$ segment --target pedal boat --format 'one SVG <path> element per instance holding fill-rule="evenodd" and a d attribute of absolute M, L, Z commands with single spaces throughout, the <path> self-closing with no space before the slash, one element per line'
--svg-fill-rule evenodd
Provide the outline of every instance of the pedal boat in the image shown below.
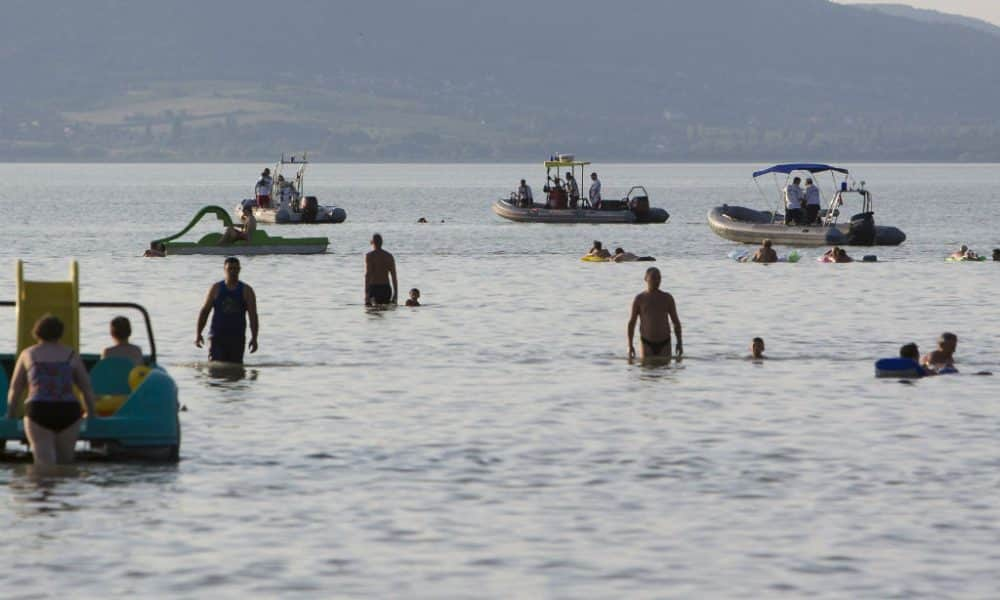
<path fill-rule="evenodd" d="M 792 173 L 799 171 L 811 174 L 831 172 L 836 189 L 827 208 L 819 212 L 820 223 L 805 225 L 784 225 L 784 215 L 776 211 L 763 211 L 740 206 L 721 205 L 712 209 L 707 214 L 708 225 L 719 236 L 729 240 L 749 244 L 759 244 L 768 238 L 775 244 L 798 246 L 863 245 L 900 245 L 906 238 L 906 234 L 896 227 L 875 225 L 871 193 L 864 188 L 864 181 L 858 185 L 848 184 L 848 170 L 828 165 L 800 163 L 778 165 L 753 173 L 754 180 L 769 173 L 784 174 L 790 179 Z M 860 200 L 861 212 L 854 214 L 848 222 L 838 222 L 841 206 L 851 197 Z M 844 176 L 838 181 L 837 174 Z M 779 184 L 779 199 L 782 189 Z"/>
<path fill-rule="evenodd" d="M 195 242 L 175 241 L 187 233 L 203 218 L 208 215 L 215 215 L 226 227 L 233 226 L 233 220 L 224 208 L 216 206 L 208 206 L 201 209 L 184 229 L 175 235 L 152 241 L 151 247 L 159 250 L 166 255 L 194 255 L 198 254 L 217 255 L 261 255 L 284 254 L 316 254 L 326 252 L 330 240 L 326 237 L 290 238 L 271 236 L 259 228 L 253 233 L 249 241 L 239 240 L 232 243 L 220 244 L 222 234 L 217 232 L 208 233 Z"/>
<path fill-rule="evenodd" d="M 138 459 L 174 462 L 178 460 L 181 440 L 181 425 L 179 419 L 178 389 L 172 377 L 157 363 L 156 348 L 148 311 L 138 304 L 123 302 L 79 302 L 78 263 L 70 262 L 70 281 L 26 281 L 23 277 L 23 264 L 17 261 L 17 301 L 0 301 L 0 307 L 14 307 L 16 311 L 17 335 L 16 352 L 0 354 L 0 454 L 9 458 L 8 442 L 27 444 L 23 421 L 23 413 L 12 419 L 6 418 L 8 390 L 14 366 L 20 351 L 34 343 L 31 333 L 34 324 L 43 314 L 50 313 L 62 319 L 66 328 L 61 342 L 77 350 L 88 369 L 98 401 L 97 412 L 101 416 L 83 421 L 79 438 L 89 448 L 77 453 L 79 458 Z M 123 309 L 140 313 L 145 321 L 149 350 L 143 365 L 134 366 L 130 360 L 119 357 L 100 359 L 99 354 L 80 352 L 80 308 Z"/>
<path fill-rule="evenodd" d="M 313 224 L 326 223 L 331 224 L 340 223 L 346 220 L 346 211 L 338 207 L 318 204 L 318 199 L 314 196 L 304 196 L 304 175 L 306 167 L 309 163 L 304 152 L 300 160 L 293 155 L 286 161 L 284 153 L 274 169 L 274 183 L 272 184 L 271 197 L 276 206 L 270 207 L 258 207 L 256 198 L 245 199 L 235 207 L 234 213 L 238 219 L 242 214 L 243 207 L 251 206 L 257 222 L 269 224 Z M 279 182 L 279 177 L 285 167 L 290 165 L 297 166 L 293 182 Z"/>
<path fill-rule="evenodd" d="M 568 200 L 559 175 L 562 169 L 570 170 L 578 182 L 584 181 L 585 168 L 590 162 L 574 160 L 572 156 L 559 156 L 554 160 L 545 161 L 546 181 L 554 183 L 552 188 L 548 184 L 543 188 L 548 198 L 548 204 L 533 203 L 529 206 L 520 206 L 515 193 L 511 193 L 509 198 L 501 198 L 493 204 L 492 211 L 499 216 L 517 222 L 573 224 L 630 224 L 663 223 L 670 217 L 666 210 L 649 206 L 649 196 L 644 186 L 633 186 L 623 200 L 603 200 L 599 208 L 591 206 L 588 199 L 581 197 L 579 207 L 568 207 Z"/>

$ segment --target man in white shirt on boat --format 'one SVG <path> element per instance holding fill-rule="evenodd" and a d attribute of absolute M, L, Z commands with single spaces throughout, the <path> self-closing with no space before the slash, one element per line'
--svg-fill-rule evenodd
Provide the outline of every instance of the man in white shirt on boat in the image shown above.
<path fill-rule="evenodd" d="M 295 199 L 295 190 L 293 185 L 291 182 L 287 182 L 282 175 L 279 175 L 278 180 L 279 196 L 281 205 L 292 207 Z"/>
<path fill-rule="evenodd" d="M 273 182 L 271 177 L 269 168 L 265 168 L 255 186 L 255 195 L 258 207 L 267 208 L 271 208 L 271 197 Z"/>
<path fill-rule="evenodd" d="M 530 207 L 534 204 L 532 190 L 525 179 L 520 180 L 520 185 L 517 192 L 517 203 L 519 207 Z"/>
<path fill-rule="evenodd" d="M 589 200 L 591 207 L 598 209 L 600 208 L 601 200 L 601 183 L 596 172 L 592 172 L 591 177 L 592 183 L 589 190 Z"/>
<path fill-rule="evenodd" d="M 821 205 L 820 191 L 811 178 L 807 178 L 805 182 L 806 186 L 804 191 L 805 205 L 805 224 L 810 225 L 817 224 L 819 220 L 818 216 L 820 211 Z"/>
<path fill-rule="evenodd" d="M 785 224 L 790 225 L 801 224 L 803 220 L 803 212 L 802 207 L 803 197 L 803 193 L 800 186 L 801 180 L 799 177 L 795 177 L 790 184 L 787 185 L 784 190 L 785 214 Z"/>

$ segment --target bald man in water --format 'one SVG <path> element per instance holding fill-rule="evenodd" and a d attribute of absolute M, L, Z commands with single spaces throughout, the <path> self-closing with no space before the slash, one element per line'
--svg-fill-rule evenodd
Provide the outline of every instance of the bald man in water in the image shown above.
<path fill-rule="evenodd" d="M 642 348 L 642 359 L 657 357 L 671 359 L 671 321 L 677 338 L 676 351 L 678 358 L 683 353 L 681 324 L 678 317 L 675 302 L 673 296 L 659 289 L 662 277 L 659 269 L 653 267 L 646 270 L 645 278 L 647 290 L 637 295 L 633 302 L 627 329 L 629 359 L 635 358 L 634 337 L 636 322 L 640 321 L 640 337 Z"/>

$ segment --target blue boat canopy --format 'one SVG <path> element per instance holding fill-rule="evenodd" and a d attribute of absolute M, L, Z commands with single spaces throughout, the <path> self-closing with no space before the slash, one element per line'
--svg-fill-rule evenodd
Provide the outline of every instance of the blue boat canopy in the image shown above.
<path fill-rule="evenodd" d="M 824 164 L 808 163 L 790 163 L 786 164 L 779 164 L 753 173 L 754 178 L 771 173 L 776 173 L 789 174 L 794 171 L 806 171 L 813 173 L 832 171 L 847 175 L 850 172 L 846 169 Z"/>

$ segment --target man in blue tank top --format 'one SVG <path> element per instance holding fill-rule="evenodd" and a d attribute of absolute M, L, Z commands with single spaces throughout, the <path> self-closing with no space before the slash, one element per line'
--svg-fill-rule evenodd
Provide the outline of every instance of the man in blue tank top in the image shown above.
<path fill-rule="evenodd" d="M 251 354 L 256 352 L 258 347 L 258 318 L 255 295 L 252 287 L 239 280 L 240 262 L 236 257 L 229 257 L 224 260 L 225 279 L 212 285 L 199 315 L 198 320 L 195 345 L 200 348 L 204 342 L 202 332 L 211 312 L 212 318 L 210 331 L 209 360 L 214 361 L 234 363 L 242 363 L 246 344 L 245 334 L 248 314 L 251 333 L 249 345 Z"/>

